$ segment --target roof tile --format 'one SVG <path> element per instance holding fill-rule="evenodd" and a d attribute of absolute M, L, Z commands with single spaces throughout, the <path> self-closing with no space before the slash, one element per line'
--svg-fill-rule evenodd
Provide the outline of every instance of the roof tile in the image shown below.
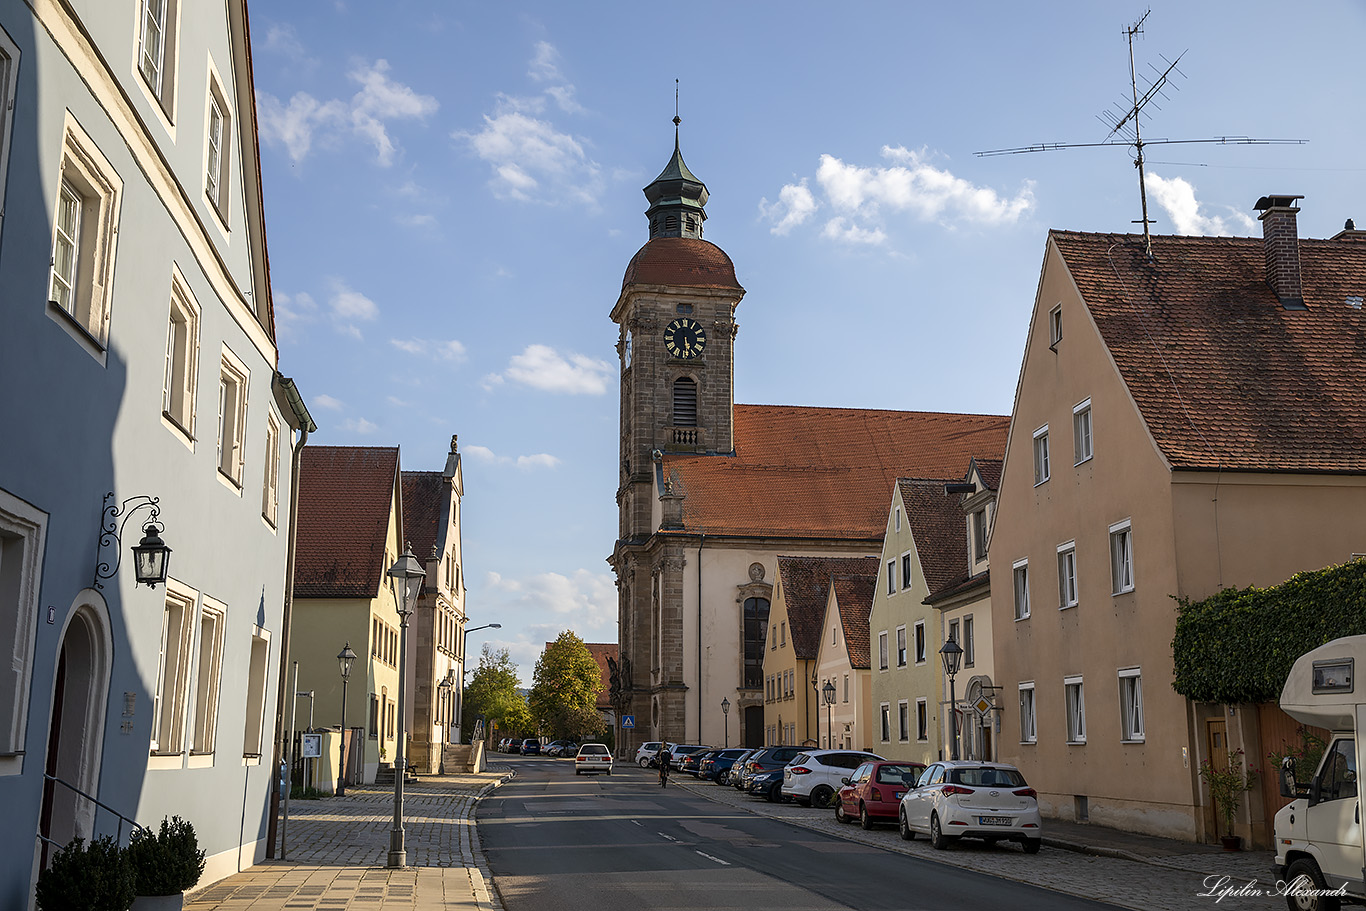
<path fill-rule="evenodd" d="M 300 467 L 298 525 L 293 595 L 302 598 L 375 598 L 385 571 L 385 547 L 399 463 L 398 447 L 307 446 L 303 449 Z"/>
<path fill-rule="evenodd" d="M 782 587 L 792 644 L 796 658 L 814 659 L 818 651 L 829 589 L 834 576 L 870 575 L 877 578 L 880 557 L 874 555 L 859 557 L 778 556 L 777 561 L 779 583 Z"/>

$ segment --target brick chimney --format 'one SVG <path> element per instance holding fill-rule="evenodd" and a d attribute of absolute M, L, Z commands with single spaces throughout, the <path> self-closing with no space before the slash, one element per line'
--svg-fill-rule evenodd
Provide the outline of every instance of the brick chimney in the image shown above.
<path fill-rule="evenodd" d="M 1255 208 L 1260 211 L 1263 230 L 1267 282 L 1285 309 L 1304 309 L 1297 227 L 1297 214 L 1299 210 L 1293 203 L 1304 196 L 1274 195 L 1263 197 L 1257 201 Z"/>

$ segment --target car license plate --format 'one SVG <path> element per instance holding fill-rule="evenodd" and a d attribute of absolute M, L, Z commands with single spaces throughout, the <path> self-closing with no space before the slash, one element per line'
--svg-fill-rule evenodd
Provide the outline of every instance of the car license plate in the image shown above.
<path fill-rule="evenodd" d="M 1013 819 L 1009 817 L 982 816 L 978 818 L 982 826 L 1009 826 L 1013 825 Z"/>

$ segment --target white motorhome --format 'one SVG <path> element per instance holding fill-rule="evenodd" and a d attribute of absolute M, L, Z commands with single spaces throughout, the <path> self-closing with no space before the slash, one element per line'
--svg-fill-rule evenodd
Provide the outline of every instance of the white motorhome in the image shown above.
<path fill-rule="evenodd" d="M 1287 895 L 1289 908 L 1307 911 L 1333 911 L 1343 899 L 1366 901 L 1366 852 L 1363 842 L 1356 770 L 1364 766 L 1363 737 L 1357 732 L 1366 732 L 1366 687 L 1356 690 L 1356 665 L 1366 666 L 1366 636 L 1348 636 L 1331 641 L 1297 658 L 1283 689 L 1279 704 L 1285 712 L 1303 724 L 1329 729 L 1332 734 L 1319 766 L 1309 783 L 1295 781 L 1293 760 L 1286 760 L 1280 778 L 1281 795 L 1295 799 L 1275 815 L 1276 876 L 1291 886 Z"/>

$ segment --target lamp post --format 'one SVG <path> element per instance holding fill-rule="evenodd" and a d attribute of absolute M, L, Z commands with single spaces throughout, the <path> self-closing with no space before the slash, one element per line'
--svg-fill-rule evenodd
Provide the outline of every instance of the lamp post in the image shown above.
<path fill-rule="evenodd" d="M 822 692 L 827 706 L 827 749 L 833 749 L 833 744 L 832 707 L 835 701 L 836 692 L 836 688 L 832 681 L 827 679 L 822 688 Z"/>
<path fill-rule="evenodd" d="M 338 778 L 336 792 L 336 796 L 345 796 L 345 787 L 346 735 L 347 731 L 345 723 L 347 685 L 352 666 L 357 656 L 347 642 L 341 653 L 337 656 L 343 685 L 341 712 L 341 737 Z"/>
<path fill-rule="evenodd" d="M 450 732 L 452 728 L 451 717 L 451 710 L 452 706 L 449 700 L 453 686 L 454 670 L 450 669 L 446 677 L 441 680 L 437 686 L 439 693 L 439 702 L 444 704 L 445 710 L 443 714 L 443 725 L 446 733 L 444 738 L 450 743 Z"/>
<path fill-rule="evenodd" d="M 940 652 L 945 672 L 949 676 L 950 690 L 949 710 L 951 717 L 951 760 L 959 760 L 958 734 L 956 710 L 955 678 L 960 668 L 963 655 L 963 650 L 954 639 L 950 638 L 945 643 Z"/>
<path fill-rule="evenodd" d="M 461 670 L 455 715 L 457 731 L 457 742 L 463 742 L 463 695 L 464 679 L 467 668 L 467 639 L 470 632 L 486 629 L 501 629 L 502 624 L 494 622 L 471 628 L 466 628 L 462 635 L 462 644 L 460 654 Z"/>
<path fill-rule="evenodd" d="M 399 677 L 397 711 L 397 742 L 395 748 L 395 784 L 393 825 L 387 865 L 390 869 L 406 867 L 405 835 L 403 825 L 403 793 L 406 765 L 405 752 L 404 705 L 406 672 L 406 632 L 409 620 L 415 609 L 425 577 L 423 565 L 413 556 L 410 543 L 388 572 L 394 587 L 396 610 L 400 617 Z"/>
<path fill-rule="evenodd" d="M 723 697 L 721 704 L 725 728 L 725 747 L 728 748 L 728 713 L 730 705 L 728 698 Z"/>

